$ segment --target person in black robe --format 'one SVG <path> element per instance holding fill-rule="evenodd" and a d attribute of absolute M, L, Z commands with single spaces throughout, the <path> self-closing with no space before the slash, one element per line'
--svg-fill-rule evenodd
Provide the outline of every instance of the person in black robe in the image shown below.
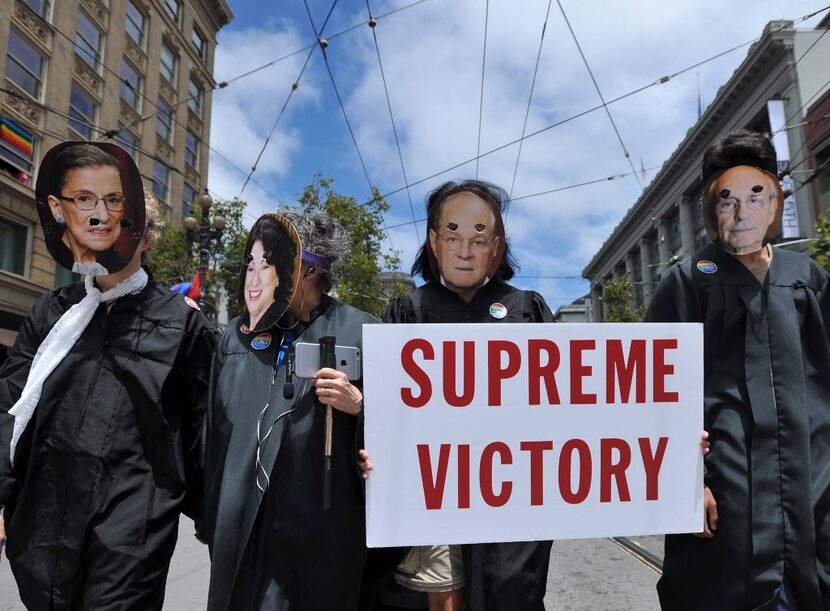
<path fill-rule="evenodd" d="M 427 203 L 429 234 L 418 254 L 411 273 L 423 276 L 426 284 L 391 300 L 383 322 L 396 323 L 474 323 L 553 322 L 551 311 L 538 293 L 518 289 L 506 283 L 514 274 L 515 263 L 512 259 L 504 234 L 502 215 L 509 199 L 502 189 L 482 181 L 445 182 L 428 196 Z M 488 611 L 498 609 L 520 609 L 530 611 L 543 609 L 552 541 L 490 543 L 461 546 L 464 585 L 459 586 L 454 579 L 447 582 L 448 588 L 436 589 L 419 576 L 408 574 L 409 558 L 398 570 L 394 579 L 404 586 L 428 592 L 430 609 L 468 609 L 472 611 Z M 379 597 L 382 601 L 392 596 L 381 590 Z"/>
<path fill-rule="evenodd" d="M 230 321 L 214 357 L 208 432 L 206 482 L 209 543 L 212 563 L 208 608 L 212 610 L 351 610 L 357 607 L 366 553 L 363 485 L 357 465 L 357 451 L 362 435 L 362 398 L 359 379 L 352 384 L 342 372 L 323 367 L 312 380 L 291 377 L 288 371 L 296 342 L 316 342 L 323 336 L 335 336 L 337 345 L 361 347 L 362 324 L 379 322 L 373 317 L 327 295 L 333 284 L 332 266 L 346 255 L 348 244 L 345 232 L 324 213 L 302 215 L 285 209 L 281 214 L 297 228 L 302 245 L 302 263 L 287 311 L 281 319 L 256 318 L 257 305 L 249 299 L 267 293 L 266 285 L 249 282 L 242 316 Z M 275 266 L 280 288 L 290 277 L 290 268 L 276 261 L 277 243 L 259 235 L 254 226 L 245 252 L 257 253 L 257 241 L 262 239 L 266 262 Z M 323 481 L 326 405 L 333 406 L 330 506 L 324 509 Z M 263 267 L 268 278 L 275 276 Z"/>
<path fill-rule="evenodd" d="M 777 233 L 783 199 L 777 177 L 776 153 L 766 136 L 743 131 L 728 135 L 708 149 L 704 159 L 704 218 L 712 242 L 669 271 L 654 295 L 645 320 L 659 322 L 701 322 L 704 326 L 704 421 L 712 449 L 705 458 L 704 531 L 696 535 L 666 535 L 663 575 L 657 586 L 662 608 L 671 610 L 830 609 L 830 461 L 827 451 L 830 435 L 830 276 L 806 255 L 770 247 L 764 239 Z"/>
<path fill-rule="evenodd" d="M 76 283 L 47 292 L 35 303 L 22 325 L 9 358 L 0 370 L 0 505 L 5 505 L 7 552 L 23 603 L 30 609 L 162 609 L 168 566 L 177 539 L 180 511 L 189 515 L 201 528 L 203 424 L 208 395 L 210 359 L 215 342 L 213 330 L 195 303 L 154 283 L 139 267 L 144 253 L 156 238 L 157 202 L 148 203 L 146 235 L 127 266 L 116 274 L 95 277 L 104 299 L 92 307 L 91 320 L 64 357 L 44 380 L 35 410 L 19 439 L 13 433 L 16 417 L 9 413 L 29 388 L 29 372 L 38 367 L 35 356 L 60 318 L 89 294 L 91 284 Z M 144 278 L 134 291 L 108 303 L 105 297 L 122 283 L 139 276 Z"/>

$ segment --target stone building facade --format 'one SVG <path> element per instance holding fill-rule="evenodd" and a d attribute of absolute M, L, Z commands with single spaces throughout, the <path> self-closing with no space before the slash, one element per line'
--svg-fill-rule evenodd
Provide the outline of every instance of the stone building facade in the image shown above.
<path fill-rule="evenodd" d="M 719 91 L 715 98 L 583 271 L 583 276 L 590 280 L 594 322 L 601 322 L 606 314 L 601 298 L 605 282 L 628 276 L 636 287 L 637 305 L 648 304 L 654 289 L 668 268 L 697 250 L 707 242 L 700 207 L 703 186 L 700 177 L 702 155 L 706 148 L 720 136 L 736 129 L 745 128 L 772 134 L 779 154 L 779 169 L 785 190 L 794 192 L 785 205 L 784 233 L 778 241 L 803 250 L 807 238 L 814 236 L 813 226 L 821 208 L 817 191 L 805 185 L 806 171 L 815 167 L 815 147 L 821 142 L 828 144 L 824 150 L 830 155 L 830 138 L 812 136 L 810 131 L 819 121 L 808 121 L 808 115 L 830 112 L 827 96 L 830 85 L 830 36 L 824 36 L 828 24 L 826 19 L 813 30 L 798 30 L 788 21 L 769 22 L 759 40 L 751 46 L 745 59 Z M 789 162 L 783 163 L 782 150 L 788 150 Z M 828 126 L 825 122 L 822 132 L 826 137 Z M 811 147 L 808 137 L 815 139 Z"/>
<path fill-rule="evenodd" d="M 38 223 L 34 195 L 39 159 L 51 147 L 64 140 L 99 140 L 116 142 L 131 152 L 148 186 L 165 203 L 170 220 L 180 218 L 188 203 L 206 189 L 212 90 L 217 87 L 212 74 L 217 32 L 234 17 L 225 0 L 8 0 L 0 4 L 0 64 L 5 68 L 0 83 L 0 361 L 34 300 L 44 291 L 71 280 L 71 273 L 56 266 L 47 251 Z"/>

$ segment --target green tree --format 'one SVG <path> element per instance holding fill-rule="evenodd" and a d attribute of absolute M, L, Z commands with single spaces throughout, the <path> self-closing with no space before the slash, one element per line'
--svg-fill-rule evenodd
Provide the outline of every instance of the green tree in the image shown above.
<path fill-rule="evenodd" d="M 223 287 L 227 294 L 228 302 L 228 319 L 238 315 L 238 306 L 237 301 L 239 286 L 239 274 L 242 266 L 245 244 L 249 231 L 244 222 L 244 213 L 247 205 L 244 201 L 237 199 L 216 202 L 214 206 L 217 211 L 221 211 L 226 220 L 221 242 L 221 257 L 214 259 L 213 272 L 213 282 L 219 286 Z"/>
<path fill-rule="evenodd" d="M 385 236 L 383 217 L 389 206 L 377 189 L 373 189 L 373 199 L 364 205 L 360 203 L 353 197 L 340 194 L 332 188 L 333 180 L 316 175 L 311 183 L 307 185 L 297 201 L 304 212 L 324 211 L 337 220 L 350 236 L 351 254 L 337 266 L 338 283 L 335 289 L 339 300 L 379 317 L 384 313 L 389 297 L 382 292 L 379 276 L 380 269 L 399 270 L 401 261 L 398 251 L 384 250 L 383 243 Z M 404 292 L 405 288 L 401 283 L 397 293 Z"/>
<path fill-rule="evenodd" d="M 830 214 L 825 210 L 819 217 L 815 225 L 815 231 L 816 235 L 811 244 L 812 249 L 814 253 L 816 262 L 826 270 L 830 271 Z"/>
<path fill-rule="evenodd" d="M 604 284 L 603 289 L 602 301 L 608 308 L 608 314 L 605 322 L 640 322 L 644 314 L 642 308 L 637 308 L 633 282 L 626 276 L 624 276 L 615 281 L 610 281 Z"/>
<path fill-rule="evenodd" d="M 168 226 L 162 232 L 155 246 L 151 252 L 147 266 L 152 273 L 156 282 L 163 286 L 168 287 L 176 283 L 192 278 L 194 268 L 192 259 L 188 259 L 185 232 L 181 226 Z"/>
<path fill-rule="evenodd" d="M 225 219 L 225 225 L 219 245 L 213 247 L 213 253 L 219 255 L 211 261 L 206 300 L 210 312 L 218 312 L 219 290 L 224 288 L 228 297 L 228 317 L 234 317 L 237 312 L 238 279 L 248 232 L 244 222 L 245 201 L 235 199 L 215 201 L 211 208 L 211 212 L 214 217 L 221 214 Z M 199 265 L 198 248 L 194 247 L 192 254 L 188 258 L 186 231 L 180 224 L 169 225 L 162 231 L 158 241 L 152 252 L 147 265 L 158 283 L 168 287 L 180 281 L 191 281 Z M 195 205 L 191 205 L 191 215 L 197 218 L 201 218 L 201 209 Z"/>

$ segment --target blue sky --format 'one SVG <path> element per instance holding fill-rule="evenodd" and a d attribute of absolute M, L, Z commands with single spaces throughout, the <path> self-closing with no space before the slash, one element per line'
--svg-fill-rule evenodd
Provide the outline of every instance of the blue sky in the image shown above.
<path fill-rule="evenodd" d="M 422 181 L 409 189 L 417 220 L 424 217 L 424 195 L 447 179 L 476 177 L 475 161 L 426 181 L 422 179 L 521 137 L 548 0 L 489 0 L 439 0 L 426 1 L 377 20 L 376 32 L 408 182 Z M 606 101 L 760 36 L 767 21 L 798 18 L 824 6 L 816 1 L 631 0 L 624 2 L 562 0 L 562 5 Z M 541 292 L 553 310 L 588 291 L 580 272 L 657 171 L 649 170 L 645 181 L 632 176 L 515 201 L 506 220 L 508 237 L 522 268 L 513 284 Z M 249 202 L 248 222 L 282 204 L 291 205 L 316 172 L 335 179 L 335 188 L 364 202 L 370 191 L 319 49 L 315 50 L 242 198 Z M 384 194 L 405 186 L 364 0 L 338 0 L 323 34 L 332 35 L 358 23 L 357 29 L 332 38 L 327 49 L 329 63 L 372 183 Z M 608 107 L 636 170 L 661 166 L 697 119 L 698 80 L 704 107 L 745 57 L 748 47 L 742 48 Z M 524 140 L 513 192 L 515 198 L 632 171 L 607 115 L 600 109 Z M 303 51 L 214 92 L 210 144 L 241 169 L 250 169 L 309 53 Z M 313 43 L 314 37 L 303 0 L 230 1 L 235 19 L 219 33 L 214 74 L 217 81 L 225 81 Z M 525 133 L 532 133 L 598 105 L 599 99 L 557 3 L 552 1 Z M 424 231 L 424 223 L 413 224 L 407 191 L 390 196 L 388 245 L 400 251 L 405 271 L 409 269 Z M 514 144 L 479 159 L 478 176 L 510 189 L 520 146 Z M 209 185 L 214 194 L 226 199 L 238 195 L 246 176 L 212 153 Z M 317 29 L 331 8 L 331 0 L 307 0 Z M 376 16 L 410 4 L 411 0 L 369 0 Z M 486 9 L 488 13 L 483 102 L 481 92 Z M 820 16 L 799 24 L 802 29 L 814 26 Z"/>

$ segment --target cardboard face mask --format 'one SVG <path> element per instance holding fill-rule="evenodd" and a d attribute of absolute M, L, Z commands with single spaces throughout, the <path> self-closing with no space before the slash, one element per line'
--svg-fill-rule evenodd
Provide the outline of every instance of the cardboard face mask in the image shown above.
<path fill-rule="evenodd" d="M 47 247 L 54 259 L 62 266 L 80 274 L 98 276 L 118 272 L 130 262 L 144 235 L 145 223 L 145 206 L 142 180 L 138 169 L 127 152 L 115 144 L 96 142 L 65 142 L 48 150 L 41 163 L 36 188 L 36 202 Z"/>
<path fill-rule="evenodd" d="M 740 255 L 756 252 L 762 248 L 765 239 L 774 237 L 778 231 L 783 210 L 780 184 L 775 176 L 763 170 L 749 166 L 735 166 L 724 171 L 711 179 L 707 188 L 707 194 L 705 215 L 708 234 L 712 239 L 716 239 L 723 249 L 731 254 Z"/>
<path fill-rule="evenodd" d="M 490 280 L 496 273 L 504 255 L 504 228 L 498 205 L 485 195 L 467 190 L 462 190 L 449 196 L 435 208 L 429 221 L 428 255 L 433 269 L 447 288 L 459 293 L 473 293 Z"/>
<path fill-rule="evenodd" d="M 259 218 L 253 225 L 246 244 L 240 278 L 239 306 L 242 313 L 240 331 L 244 334 L 257 332 L 273 326 L 284 314 L 299 285 L 302 250 L 301 243 L 295 227 L 284 216 L 277 214 L 266 214 Z"/>

